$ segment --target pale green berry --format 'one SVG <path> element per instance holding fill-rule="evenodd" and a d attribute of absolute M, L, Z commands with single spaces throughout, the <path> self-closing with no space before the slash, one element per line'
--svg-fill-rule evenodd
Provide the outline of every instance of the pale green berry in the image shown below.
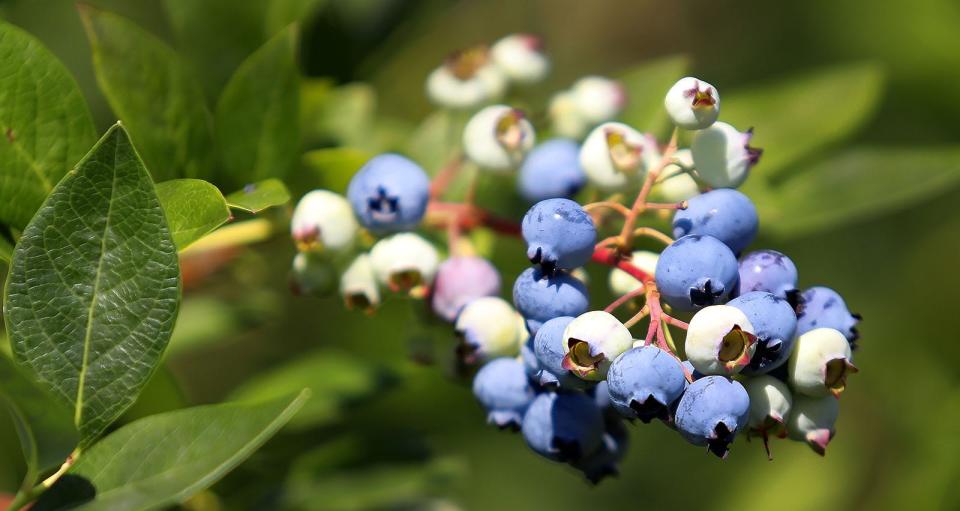
<path fill-rule="evenodd" d="M 382 239 L 373 246 L 370 255 L 373 270 L 379 282 L 395 291 L 416 291 L 423 288 L 433 279 L 439 264 L 439 256 L 435 247 L 418 235 L 411 233 L 400 233 Z"/>
<path fill-rule="evenodd" d="M 550 68 L 550 61 L 542 51 L 542 41 L 538 37 L 528 34 L 511 34 L 497 41 L 491 48 L 491 57 L 493 62 L 509 80 L 519 83 L 529 84 L 541 81 L 546 75 Z"/>
<path fill-rule="evenodd" d="M 764 435 L 785 436 L 784 426 L 792 405 L 793 400 L 790 390 L 787 385 L 780 380 L 768 375 L 762 375 L 747 379 L 743 384 L 750 398 L 750 411 L 748 423 L 751 432 Z"/>
<path fill-rule="evenodd" d="M 751 168 L 759 161 L 762 151 L 749 145 L 753 131 L 741 132 L 727 123 L 717 122 L 710 127 L 695 133 L 691 145 L 691 151 L 697 176 L 710 187 L 719 188 L 736 188 L 745 181 Z"/>
<path fill-rule="evenodd" d="M 614 268 L 609 274 L 609 287 L 614 295 L 624 295 L 642 287 L 642 283 L 637 279 L 623 270 Z M 655 275 L 656 265 L 659 258 L 658 254 L 654 252 L 641 250 L 633 252 L 629 261 L 634 266 L 651 276 Z"/>
<path fill-rule="evenodd" d="M 575 139 L 580 139 L 585 136 L 591 127 L 591 123 L 583 117 L 578 108 L 572 92 L 570 91 L 561 91 L 553 96 L 550 101 L 548 107 L 548 115 L 551 121 L 552 132 L 561 137 Z"/>
<path fill-rule="evenodd" d="M 509 303 L 498 297 L 482 297 L 469 302 L 461 311 L 455 323 L 455 330 L 461 341 L 458 351 L 461 359 L 470 364 L 502 356 L 518 356 L 521 344 L 527 339 L 522 319 Z"/>
<path fill-rule="evenodd" d="M 685 172 L 679 172 L 674 164 L 665 168 L 668 176 L 658 184 L 656 190 L 659 196 L 666 201 L 671 202 L 679 202 L 684 201 L 700 194 L 699 187 L 694 178 L 689 174 Z M 689 168 L 693 168 L 694 164 L 690 149 L 682 149 L 675 152 L 673 158 L 684 167 Z"/>
<path fill-rule="evenodd" d="M 690 321 L 684 346 L 687 357 L 696 370 L 705 375 L 721 375 L 728 376 L 739 373 L 749 362 L 756 350 L 756 338 L 754 328 L 744 313 L 735 307 L 724 305 L 712 305 L 704 308 L 697 312 Z"/>
<path fill-rule="evenodd" d="M 602 76 L 586 76 L 574 83 L 571 90 L 574 101 L 581 116 L 590 124 L 596 124 L 612 120 L 622 111 L 626 104 L 626 94 L 622 85 L 616 81 Z"/>
<path fill-rule="evenodd" d="M 336 253 L 341 253 L 348 250 L 353 246 L 358 228 L 358 224 L 349 201 L 345 197 L 327 190 L 314 190 L 303 196 L 294 210 L 291 222 L 291 235 L 300 251 L 320 252 L 326 250 Z"/>
<path fill-rule="evenodd" d="M 663 102 L 668 114 L 675 125 L 681 128 L 689 130 L 699 130 L 709 127 L 716 121 L 719 114 L 720 101 L 716 88 L 704 81 L 691 77 L 685 77 L 676 82 L 668 91 Z"/>
<path fill-rule="evenodd" d="M 794 440 L 805 442 L 816 452 L 822 456 L 835 433 L 835 425 L 839 412 L 839 402 L 831 396 L 821 397 L 797 396 L 793 403 L 786 426 L 788 437 Z"/>
<path fill-rule="evenodd" d="M 456 109 L 471 109 L 499 99 L 506 90 L 507 80 L 501 69 L 490 62 L 490 55 L 487 47 L 480 46 L 459 51 L 449 57 L 444 64 L 437 68 L 429 74 L 426 83 L 427 95 L 432 102 L 442 107 Z"/>
<path fill-rule="evenodd" d="M 813 397 L 832 395 L 838 398 L 846 386 L 846 379 L 849 374 L 857 372 L 857 368 L 851 364 L 851 351 L 849 343 L 843 333 L 831 328 L 819 328 L 807 332 L 798 337 L 794 345 L 789 361 L 789 383 L 796 392 Z"/>
<path fill-rule="evenodd" d="M 462 143 L 465 154 L 473 162 L 483 169 L 496 172 L 505 172 L 515 169 L 534 145 L 536 137 L 532 124 L 526 119 L 521 111 L 504 105 L 493 105 L 480 110 L 469 120 L 464 130 Z"/>
<path fill-rule="evenodd" d="M 605 378 L 610 365 L 615 358 L 632 347 L 633 339 L 628 329 L 613 315 L 604 311 L 589 311 L 579 316 L 569 323 L 563 333 L 564 367 L 580 378 L 589 381 L 600 381 Z"/>
<path fill-rule="evenodd" d="M 651 136 L 645 135 L 625 124 L 613 122 L 608 122 L 594 128 L 582 144 L 579 156 L 580 164 L 590 183 L 605 191 L 618 191 L 628 186 L 637 184 L 644 177 L 649 165 L 649 154 L 657 152 L 656 143 Z"/>
<path fill-rule="evenodd" d="M 360 309 L 371 314 L 380 304 L 380 292 L 369 255 L 364 253 L 357 256 L 342 274 L 340 281 L 340 293 L 348 309 Z"/>

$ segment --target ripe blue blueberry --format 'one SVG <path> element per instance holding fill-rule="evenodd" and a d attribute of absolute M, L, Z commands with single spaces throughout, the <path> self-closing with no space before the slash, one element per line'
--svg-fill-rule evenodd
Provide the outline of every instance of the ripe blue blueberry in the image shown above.
<path fill-rule="evenodd" d="M 656 269 L 655 280 L 663 298 L 671 307 L 683 311 L 693 311 L 708 306 L 725 302 L 732 292 L 736 290 L 739 278 L 737 260 L 729 247 L 714 237 L 707 235 L 689 235 L 678 239 L 661 253 Z"/>
<path fill-rule="evenodd" d="M 566 316 L 578 316 L 586 311 L 589 305 L 586 286 L 579 280 L 564 272 L 556 272 L 551 275 L 545 274 L 542 269 L 534 267 L 526 270 L 518 276 L 513 289 L 513 301 L 517 310 L 525 318 L 527 327 L 531 334 L 535 334 L 544 322 L 557 317 Z"/>
<path fill-rule="evenodd" d="M 619 474 L 618 464 L 625 456 L 629 443 L 629 435 L 621 419 L 619 417 L 605 420 L 605 429 L 600 446 L 597 450 L 585 456 L 577 462 L 571 465 L 582 473 L 593 484 L 597 484 L 607 476 L 615 476 Z"/>
<path fill-rule="evenodd" d="M 785 255 L 777 251 L 768 249 L 751 252 L 742 257 L 739 264 L 740 286 L 740 293 L 744 294 L 754 291 L 764 291 L 789 300 L 795 304 L 797 290 L 796 285 L 798 277 L 797 269 L 793 262 Z"/>
<path fill-rule="evenodd" d="M 412 161 L 400 155 L 388 153 L 377 156 L 368 161 L 352 178 L 348 187 L 347 196 L 358 219 L 367 228 L 377 234 L 410 230 L 419 224 L 425 212 L 429 196 L 429 180 L 423 169 Z"/>
<path fill-rule="evenodd" d="M 594 452 L 600 447 L 605 426 L 601 412 L 590 397 L 581 392 L 542 393 L 535 398 L 525 414 L 522 425 L 522 433 L 528 445 L 537 453 L 551 460 L 575 463 Z"/>
<path fill-rule="evenodd" d="M 473 392 L 477 399 L 488 410 L 488 422 L 496 425 L 501 428 L 508 428 L 519 430 L 525 411 L 535 396 L 534 388 L 530 385 L 523 363 L 513 358 L 497 358 L 484 365 L 475 376 L 473 383 Z"/>
<path fill-rule="evenodd" d="M 534 344 L 534 336 L 530 335 L 520 348 L 520 359 L 523 365 L 528 378 L 535 382 L 538 380 L 538 375 L 541 365 L 536 356 Z"/>
<path fill-rule="evenodd" d="M 683 370 L 678 360 L 668 353 L 654 346 L 644 346 L 630 349 L 619 356 L 612 364 L 608 372 L 607 377 L 610 399 L 614 407 L 626 418 L 638 419 L 648 424 L 654 418 L 669 420 L 670 405 L 680 397 L 687 385 Z"/>
<path fill-rule="evenodd" d="M 765 374 L 786 362 L 790 355 L 794 342 L 797 323 L 796 314 L 786 299 L 764 291 L 757 291 L 744 294 L 730 301 L 727 305 L 735 307 L 742 311 L 750 321 L 757 339 L 756 351 L 747 367 L 742 370 L 744 374 L 752 375 Z"/>
<path fill-rule="evenodd" d="M 568 370 L 563 367 L 563 361 L 565 354 L 563 347 L 563 334 L 568 324 L 573 321 L 574 317 L 558 317 L 545 322 L 538 330 L 534 337 L 533 347 L 536 358 L 539 363 L 539 367 L 536 380 L 543 386 L 548 388 L 581 389 L 586 388 L 592 384 L 576 377 Z"/>
<path fill-rule="evenodd" d="M 568 139 L 554 139 L 536 146 L 526 157 L 520 169 L 518 179 L 518 189 L 523 197 L 532 202 L 555 198 L 571 198 L 586 184 L 586 178 L 579 162 L 579 146 L 575 141 Z"/>
<path fill-rule="evenodd" d="M 483 258 L 474 256 L 456 256 L 449 259 L 440 264 L 437 271 L 432 289 L 431 306 L 435 313 L 446 321 L 453 322 L 460 311 L 466 304 L 476 298 L 499 295 L 500 289 L 500 276 L 496 269 L 491 262 Z"/>
<path fill-rule="evenodd" d="M 860 337 L 856 325 L 861 319 L 860 314 L 850 313 L 842 297 L 834 290 L 824 287 L 812 287 L 803 291 L 801 299 L 801 305 L 798 319 L 797 336 L 817 328 L 832 328 L 841 332 L 851 344 L 851 348 L 856 348 L 856 340 Z"/>
<path fill-rule="evenodd" d="M 531 262 L 539 265 L 549 273 L 556 269 L 572 270 L 587 263 L 592 255 L 597 234 L 592 218 L 582 208 L 579 204 L 571 200 L 558 198 L 541 201 L 529 209 L 522 221 L 522 234 L 528 245 L 527 255 Z"/>
<path fill-rule="evenodd" d="M 681 398 L 676 414 L 675 425 L 683 437 L 694 445 L 707 445 L 709 451 L 722 458 L 727 455 L 729 446 L 739 431 L 747 425 L 750 408 L 749 396 L 741 384 L 721 376 L 706 376 L 691 383 Z"/>
<path fill-rule="evenodd" d="M 698 195 L 688 199 L 688 208 L 676 211 L 673 221 L 673 235 L 677 238 L 691 234 L 710 235 L 727 244 L 734 253 L 739 253 L 751 243 L 758 230 L 758 220 L 756 208 L 747 196 L 735 190 L 721 188 Z"/>

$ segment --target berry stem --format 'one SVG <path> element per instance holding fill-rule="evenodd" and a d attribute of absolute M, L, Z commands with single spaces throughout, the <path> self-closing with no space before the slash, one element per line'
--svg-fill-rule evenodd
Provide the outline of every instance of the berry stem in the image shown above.
<path fill-rule="evenodd" d="M 636 325 L 640 321 L 644 318 L 649 315 L 650 309 L 648 305 L 644 305 L 639 312 L 623 323 L 628 329 Z"/>
<path fill-rule="evenodd" d="M 602 208 L 607 208 L 616 211 L 625 217 L 630 214 L 630 209 L 618 202 L 610 200 L 606 201 L 602 201 L 589 203 L 583 206 L 583 208 L 586 212 L 591 213 Z"/>
<path fill-rule="evenodd" d="M 633 232 L 633 236 L 643 236 L 655 239 L 663 243 L 668 246 L 674 242 L 674 239 L 667 235 L 655 229 L 648 227 L 638 227 Z"/>
<path fill-rule="evenodd" d="M 679 130 L 675 128 L 671 137 L 670 141 L 665 149 L 658 165 L 648 171 L 643 183 L 642 187 L 635 200 L 627 216 L 620 234 L 622 242 L 621 247 L 621 251 L 627 251 L 631 245 L 632 239 L 637 218 L 638 215 L 647 209 L 647 199 L 655 181 L 662 170 L 668 165 L 672 163 L 673 154 L 676 152 L 678 143 L 678 134 Z"/>
<path fill-rule="evenodd" d="M 429 189 L 429 196 L 432 201 L 439 198 L 444 194 L 463 167 L 465 160 L 462 153 L 459 150 L 451 159 L 450 161 L 441 168 L 431 181 Z"/>
<path fill-rule="evenodd" d="M 633 265 L 628 260 L 623 258 L 617 250 L 601 247 L 597 247 L 593 252 L 591 260 L 597 263 L 621 269 L 645 284 L 654 282 L 653 276 L 647 273 Z"/>
<path fill-rule="evenodd" d="M 457 222 L 462 233 L 480 227 L 486 227 L 498 233 L 514 237 L 521 237 L 520 226 L 514 222 L 495 216 L 489 211 L 471 204 L 432 201 L 428 204 L 425 223 L 429 226 L 436 228 L 447 228 L 451 222 Z"/>
<path fill-rule="evenodd" d="M 605 312 L 611 313 L 618 308 L 633 299 L 645 295 L 645 290 L 643 284 L 635 289 L 623 295 L 618 298 L 604 309 Z"/>

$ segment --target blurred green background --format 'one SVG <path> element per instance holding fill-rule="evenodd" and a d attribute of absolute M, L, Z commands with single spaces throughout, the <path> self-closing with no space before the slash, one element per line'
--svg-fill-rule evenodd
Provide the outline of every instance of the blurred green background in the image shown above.
<path fill-rule="evenodd" d="M 955 85 L 960 77 L 960 4 L 953 0 L 807 1 L 803 2 L 607 1 L 302 0 L 286 2 L 303 15 L 300 56 L 303 73 L 339 84 L 366 82 L 374 87 L 343 95 L 361 104 L 329 121 L 328 136 L 305 141 L 305 149 L 344 144 L 367 151 L 398 147 L 391 135 L 343 134 L 369 115 L 387 132 L 404 134 L 431 112 L 422 90 L 425 76 L 449 51 L 519 31 L 542 34 L 555 67 L 546 83 L 524 92 L 523 101 L 542 106 L 548 95 L 586 74 L 616 75 L 642 62 L 682 53 L 691 59 L 690 72 L 717 85 L 723 100 L 721 116 L 757 126 L 757 144 L 768 150 L 755 172 L 757 202 L 769 204 L 756 245 L 789 253 L 800 269 L 802 287 L 823 283 L 840 291 L 851 308 L 864 316 L 856 374 L 843 398 L 837 436 L 824 459 L 797 443 L 775 442 L 773 462 L 768 462 L 759 443 L 736 442 L 728 459 L 720 462 L 660 425 L 633 425 L 630 451 L 619 476 L 592 488 L 570 469 L 538 459 L 518 437 L 487 427 L 467 384 L 454 378 L 447 364 L 453 341 L 449 327 L 429 318 L 421 303 L 392 298 L 372 317 L 344 311 L 338 297 L 292 297 L 286 275 L 295 249 L 283 235 L 245 251 L 200 284 L 186 289 L 180 322 L 165 365 L 128 419 L 158 411 L 311 384 L 316 397 L 292 426 L 207 494 L 188 503 L 195 509 L 355 509 L 388 508 L 474 509 L 693 508 L 726 509 L 959 509 L 960 498 L 960 346 L 949 324 L 960 284 L 960 216 L 955 197 L 960 181 L 960 108 Z M 196 0 L 178 28 L 171 22 L 170 3 L 156 0 L 89 1 L 121 14 L 175 45 L 196 71 L 211 102 L 239 63 L 264 42 L 261 0 Z M 0 0 L 0 15 L 41 39 L 77 77 L 101 130 L 117 119 L 96 85 L 89 47 L 73 3 L 66 0 Z M 505 296 L 525 262 L 518 241 L 504 240 L 488 244 L 505 283 Z M 808 90 L 808 79 L 825 69 L 850 70 L 851 80 L 826 81 L 808 96 L 764 96 L 768 90 Z M 493 182 L 480 197 L 512 215 L 521 215 L 525 206 Z M 293 177 L 295 191 L 335 181 L 307 165 Z M 608 303 L 604 269 L 591 268 L 593 303 Z M 2 463 L 0 489 L 17 486 L 16 466 Z M 17 454 L 14 437 L 6 429 L 0 437 L 0 458 Z M 763 182 L 781 182 L 780 194 L 763 195 Z M 801 178 L 809 168 L 826 178 L 812 185 Z M 854 177 L 830 188 L 831 175 Z M 766 118 L 782 119 L 788 127 L 764 125 Z M 648 93 L 656 105 L 666 89 Z M 757 114 L 742 121 L 736 112 Z"/>

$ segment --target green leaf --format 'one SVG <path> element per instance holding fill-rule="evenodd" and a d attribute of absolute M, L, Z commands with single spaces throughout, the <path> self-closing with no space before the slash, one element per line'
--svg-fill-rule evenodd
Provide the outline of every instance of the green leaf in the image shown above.
<path fill-rule="evenodd" d="M 287 203 L 290 199 L 290 194 L 283 182 L 277 179 L 268 179 L 263 181 L 247 185 L 242 190 L 229 194 L 225 199 L 231 208 L 239 209 L 253 213 L 257 213 L 265 209 Z"/>
<path fill-rule="evenodd" d="M 179 177 L 204 177 L 210 173 L 212 150 L 211 117 L 206 107 L 202 90 L 180 58 L 167 44 L 130 21 L 111 13 L 85 6 L 79 9 L 93 50 L 93 61 L 98 83 L 113 110 L 127 126 L 150 172 L 157 181 Z"/>
<path fill-rule="evenodd" d="M 236 333 L 239 329 L 241 323 L 239 313 L 234 310 L 234 305 L 226 300 L 201 296 L 187 297 L 182 301 L 176 326 L 172 335 L 166 355 L 172 357 L 183 354 L 214 344 Z"/>
<path fill-rule="evenodd" d="M 305 191 L 317 188 L 321 188 L 344 194 L 353 175 L 374 155 L 365 151 L 347 147 L 340 148 L 328 148 L 309 151 L 303 155 L 303 163 L 309 171 L 300 174 L 301 180 L 307 182 L 299 183 L 299 188 Z"/>
<path fill-rule="evenodd" d="M 197 179 L 178 179 L 163 182 L 156 185 L 156 192 L 166 216 L 170 232 L 178 249 L 182 250 L 229 220 L 231 212 L 221 191 L 209 182 Z"/>
<path fill-rule="evenodd" d="M 225 168 L 224 181 L 237 186 L 262 179 L 285 176 L 297 161 L 300 146 L 299 125 L 299 73 L 295 60 L 297 32 L 292 26 L 273 38 L 246 60 L 231 78 L 219 100 L 216 111 L 217 139 Z"/>
<path fill-rule="evenodd" d="M 326 4 L 326 0 L 271 0 L 267 8 L 266 23 L 266 33 L 269 35 L 276 33 L 292 23 L 301 21 L 319 10 Z"/>
<path fill-rule="evenodd" d="M 13 253 L 14 247 L 13 243 L 9 240 L 2 234 L 0 234 L 0 261 L 4 262 L 9 263 Z"/>
<path fill-rule="evenodd" d="M 721 90 L 721 103 L 720 120 L 727 122 L 742 130 L 755 126 L 755 133 L 750 145 L 764 149 L 763 155 L 746 184 L 747 189 L 761 185 L 791 165 L 841 141 L 855 132 L 873 112 L 881 95 L 884 76 L 880 68 L 872 64 L 865 63 L 845 67 L 828 69 L 789 78 L 773 84 L 726 94 Z"/>
<path fill-rule="evenodd" d="M 68 474 L 86 479 L 96 488 L 96 499 L 77 508 L 84 511 L 107 510 L 138 510 L 153 509 L 175 504 L 212 485 L 246 459 L 287 423 L 309 398 L 309 391 L 303 390 L 295 398 L 287 397 L 259 403 L 232 403 L 191 408 L 148 417 L 124 426 L 82 454 Z"/>
<path fill-rule="evenodd" d="M 326 80 L 309 80 L 301 92 L 310 110 L 307 114 L 305 130 L 312 138 L 329 139 L 339 145 L 350 146 L 372 151 L 378 140 L 374 133 L 375 116 L 377 99 L 375 90 L 368 84 L 354 83 L 332 88 Z"/>
<path fill-rule="evenodd" d="M 165 366 L 160 366 L 141 392 L 137 400 L 124 414 L 120 419 L 120 423 L 129 423 L 135 420 L 158 414 L 185 408 L 189 403 L 177 379 L 171 370 Z"/>
<path fill-rule="evenodd" d="M 33 37 L 8 23 L 0 22 L 0 133 L 3 137 L 0 141 L 0 222 L 22 230 L 61 177 L 79 160 L 96 140 L 96 134 L 88 107 L 74 79 L 63 65 Z"/>
<path fill-rule="evenodd" d="M 464 127 L 468 119 L 468 114 L 457 111 L 440 110 L 433 113 L 423 120 L 412 134 L 407 144 L 406 151 L 414 161 L 418 162 L 429 172 L 433 172 L 445 165 L 458 151 Z"/>
<path fill-rule="evenodd" d="M 81 435 L 80 447 L 86 447 L 134 402 L 154 370 L 169 339 L 177 315 L 180 287 L 177 253 L 153 185 L 124 128 L 118 124 L 111 128 L 80 163 L 60 182 L 26 228 L 16 248 L 7 280 L 4 311 L 15 359 L 33 371 L 41 382 L 74 412 L 74 422 Z"/>
<path fill-rule="evenodd" d="M 76 446 L 79 438 L 69 409 L 65 407 L 36 382 L 20 371 L 9 358 L 0 355 L 0 403 L 5 403 L 15 424 L 29 472 L 35 476 L 50 469 L 59 467 Z"/>
<path fill-rule="evenodd" d="M 854 149 L 815 164 L 811 167 L 791 176 L 757 205 L 764 229 L 782 237 L 798 236 L 826 228 L 837 228 L 848 223 L 866 220 L 890 211 L 897 210 L 944 193 L 960 185 L 960 147 L 901 149 Z"/>
<path fill-rule="evenodd" d="M 645 132 L 661 133 L 665 130 L 668 120 L 663 104 L 663 99 L 667 91 L 676 81 L 685 76 L 689 66 L 689 58 L 684 55 L 674 55 L 642 63 L 621 73 L 616 77 L 624 87 L 627 93 L 627 105 L 619 118 L 625 123 Z"/>
<path fill-rule="evenodd" d="M 288 394 L 295 389 L 309 388 L 313 396 L 301 412 L 291 423 L 291 427 L 302 429 L 329 423 L 338 419 L 344 407 L 371 395 L 380 390 L 387 379 L 385 374 L 353 357 L 333 351 L 322 351 L 313 354 L 299 357 L 290 363 L 251 379 L 233 393 L 232 399 L 249 401 L 270 398 Z"/>

